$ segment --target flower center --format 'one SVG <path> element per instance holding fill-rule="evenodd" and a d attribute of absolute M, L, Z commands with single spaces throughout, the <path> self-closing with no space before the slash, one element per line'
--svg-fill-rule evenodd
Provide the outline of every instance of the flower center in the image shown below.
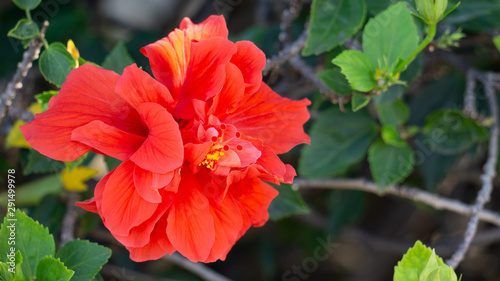
<path fill-rule="evenodd" d="M 204 166 L 209 169 L 213 170 L 215 165 L 220 158 L 220 157 L 225 155 L 224 149 L 226 151 L 230 148 L 226 145 L 222 146 L 218 141 L 214 141 L 210 151 L 202 162 L 197 165 L 200 166 Z"/>

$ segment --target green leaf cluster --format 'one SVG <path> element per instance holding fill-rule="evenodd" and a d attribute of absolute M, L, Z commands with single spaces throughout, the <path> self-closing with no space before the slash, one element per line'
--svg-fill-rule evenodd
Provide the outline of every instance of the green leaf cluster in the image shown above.
<path fill-rule="evenodd" d="M 400 2 L 392 5 L 387 9 L 368 21 L 363 31 L 362 38 L 363 51 L 348 50 L 343 52 L 336 58 L 332 62 L 341 68 L 343 73 L 354 90 L 366 92 L 373 90 L 377 92 L 385 90 L 391 85 L 395 83 L 399 83 L 399 72 L 407 67 L 401 67 L 400 63 L 410 58 L 418 47 L 419 38 L 416 25 L 413 20 L 409 10 L 404 2 Z"/>
<path fill-rule="evenodd" d="M 111 251 L 107 248 L 88 241 L 76 240 L 68 242 L 56 252 L 54 239 L 47 229 L 17 209 L 16 212 L 9 212 L 0 228 L 0 240 L 6 243 L 0 243 L 0 277 L 6 281 L 34 280 L 41 281 L 67 281 L 71 280 L 84 281 L 92 280 L 111 255 Z"/>
<path fill-rule="evenodd" d="M 342 112 L 338 109 L 331 109 L 322 113 L 315 121 L 310 131 L 311 145 L 304 147 L 299 163 L 299 171 L 303 176 L 315 178 L 326 178 L 339 175 L 345 172 L 353 165 L 360 162 L 364 158 L 369 147 L 375 138 L 377 134 L 378 127 L 376 123 L 369 115 L 362 111 L 357 113 L 347 112 Z"/>
<path fill-rule="evenodd" d="M 435 254 L 435 251 L 424 245 L 419 241 L 417 241 L 414 246 L 407 251 L 407 252 L 395 267 L 393 281 L 457 281 L 457 276 L 453 269 L 445 264 L 441 258 Z"/>

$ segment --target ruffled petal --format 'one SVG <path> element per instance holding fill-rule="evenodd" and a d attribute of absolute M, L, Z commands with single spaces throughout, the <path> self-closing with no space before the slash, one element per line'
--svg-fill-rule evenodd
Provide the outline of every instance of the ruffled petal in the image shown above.
<path fill-rule="evenodd" d="M 116 85 L 115 90 L 116 94 L 120 96 L 130 104 L 134 108 L 143 103 L 150 102 L 157 103 L 171 111 L 173 110 L 174 105 L 174 101 L 170 93 L 166 87 L 154 79 L 148 74 L 136 66 L 136 64 L 132 64 L 124 69 L 123 73 Z"/>
<path fill-rule="evenodd" d="M 147 139 L 142 145 L 130 158 L 137 165 L 146 170 L 156 173 L 164 174 L 177 168 L 181 165 L 184 159 L 183 144 L 178 125 L 170 113 L 168 113 L 164 107 L 154 103 L 144 103 L 136 107 L 143 121 L 149 127 L 149 134 Z"/>
<path fill-rule="evenodd" d="M 245 92 L 245 83 L 241 71 L 232 63 L 228 63 L 225 67 L 226 75 L 222 90 L 214 97 L 213 103 L 210 110 L 208 114 L 213 114 L 218 115 L 227 113 L 231 112 L 236 109 L 237 105 L 242 99 Z"/>
<path fill-rule="evenodd" d="M 73 161 L 90 150 L 87 145 L 71 140 L 71 134 L 74 129 L 95 120 L 99 120 L 107 124 L 113 124 L 114 127 L 132 134 L 141 135 L 147 134 L 147 129 L 143 125 L 136 111 L 126 102 L 114 93 L 114 88 L 119 76 L 115 73 L 89 64 L 85 64 L 70 73 L 59 94 L 51 98 L 49 105 L 49 110 L 35 116 L 35 120 L 25 125 L 20 128 L 27 141 L 39 152 L 53 159 L 63 161 Z"/>
<path fill-rule="evenodd" d="M 127 247 L 127 249 L 130 253 L 130 258 L 137 262 L 141 262 L 149 260 L 155 260 L 160 258 L 167 254 L 172 254 L 175 250 L 168 238 L 166 234 L 167 223 L 167 219 L 163 217 L 158 220 L 153 231 L 150 236 L 149 243 L 148 243 L 141 247 Z"/>
<path fill-rule="evenodd" d="M 157 80 L 168 88 L 174 99 L 177 97 L 184 82 L 190 55 L 191 42 L 183 30 L 176 29 L 166 37 L 154 43 L 148 45 L 142 48 L 141 52 L 149 59 L 152 71 Z"/>
<path fill-rule="evenodd" d="M 150 241 L 152 233 L 157 226 L 160 220 L 165 220 L 165 224 L 166 222 L 166 217 L 164 216 L 171 205 L 176 194 L 169 192 L 162 192 L 162 200 L 158 207 L 152 216 L 142 223 L 141 224 L 130 229 L 129 233 L 125 236 L 114 234 L 113 235 L 118 241 L 127 247 L 143 247 L 152 242 Z M 166 238 L 166 223 L 165 227 L 163 235 Z"/>
<path fill-rule="evenodd" d="M 167 172 L 166 174 L 162 174 L 154 173 L 150 171 L 142 169 L 138 166 L 135 166 L 134 173 L 134 182 L 136 190 L 141 197 L 145 200 L 152 203 L 158 203 L 162 201 L 162 198 L 160 194 L 159 189 L 167 185 L 171 182 L 174 175 L 174 171 Z"/>
<path fill-rule="evenodd" d="M 191 261 L 196 262 L 205 260 L 209 254 L 215 239 L 214 221 L 209 209 L 209 200 L 201 193 L 199 185 L 196 179 L 191 173 L 188 168 L 181 169 L 181 181 L 178 192 L 169 212 L 168 218 L 167 233 L 170 241 L 176 250 Z"/>
<path fill-rule="evenodd" d="M 232 196 L 226 196 L 222 202 L 218 203 L 212 200 L 210 203 L 210 211 L 214 220 L 215 234 L 215 240 L 210 253 L 205 262 L 213 262 L 219 259 L 221 260 L 225 260 L 226 255 L 235 243 L 239 236 L 239 232 L 243 226 L 243 221 L 238 206 Z"/>
<path fill-rule="evenodd" d="M 252 225 L 258 227 L 263 225 L 268 219 L 268 207 L 272 200 L 278 195 L 278 191 L 270 186 L 270 185 L 257 178 L 243 180 L 229 187 L 228 193 L 230 193 L 238 204 L 243 213 L 245 213 Z"/>
<path fill-rule="evenodd" d="M 306 106 L 311 102 L 306 99 L 296 101 L 281 97 L 277 94 L 268 86 L 263 81 L 260 88 L 255 94 L 249 95 L 245 95 L 237 110 L 229 114 L 218 116 L 221 122 L 231 124 L 237 127 L 243 133 L 248 136 L 262 140 L 264 144 L 274 150 L 275 154 L 280 154 L 288 152 L 291 148 L 301 143 L 309 143 L 310 139 L 303 129 L 303 125 L 309 118 L 309 113 Z"/>
<path fill-rule="evenodd" d="M 82 143 L 91 147 L 100 153 L 113 157 L 122 161 L 126 160 L 137 151 L 138 148 L 142 145 L 146 138 L 142 136 L 138 136 L 121 130 L 115 127 L 106 124 L 101 121 L 97 120 L 75 129 L 71 135 L 71 140 Z"/>
<path fill-rule="evenodd" d="M 181 21 L 180 25 L 180 29 L 185 31 L 188 36 L 192 40 L 200 41 L 212 37 L 218 37 L 216 36 L 227 38 L 228 36 L 228 31 L 224 17 L 220 16 L 212 15 L 202 22 L 198 24 L 194 24 L 190 19 L 186 17 Z"/>
<path fill-rule="evenodd" d="M 135 165 L 130 161 L 125 161 L 114 170 L 108 180 L 104 189 L 102 197 L 102 208 L 101 216 L 106 227 L 114 234 L 123 236 L 127 236 L 132 228 L 139 225 L 147 220 L 154 214 L 158 207 L 159 203 L 152 203 L 145 200 L 138 194 L 135 188 L 133 180 L 133 174 Z"/>
<path fill-rule="evenodd" d="M 176 107 L 174 115 L 180 118 L 189 119 L 193 117 L 197 111 L 194 107 L 193 100 L 206 101 L 220 92 L 225 80 L 225 67 L 236 50 L 235 44 L 226 39 L 219 37 L 213 37 L 197 42 L 192 42 L 191 47 L 189 65 L 186 73 L 186 77 L 178 98 L 179 101 Z"/>
<path fill-rule="evenodd" d="M 259 49 L 253 42 L 247 41 L 239 41 L 234 44 L 237 48 L 237 52 L 233 55 L 231 59 L 231 63 L 235 64 L 240 70 L 243 75 L 246 89 L 246 94 L 251 94 L 258 90 L 262 81 L 262 71 L 265 66 L 266 62 L 266 58 L 264 52 Z"/>

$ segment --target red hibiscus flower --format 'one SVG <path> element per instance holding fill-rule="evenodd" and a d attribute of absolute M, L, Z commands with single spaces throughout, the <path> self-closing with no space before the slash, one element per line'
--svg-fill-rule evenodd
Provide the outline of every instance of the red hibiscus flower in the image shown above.
<path fill-rule="evenodd" d="M 199 24 L 194 24 L 187 18 L 167 37 L 145 47 L 141 50 L 149 59 L 155 79 L 134 65 L 127 67 L 121 75 L 87 64 L 71 72 L 58 95 L 51 99 L 48 111 L 37 115 L 34 121 L 20 128 L 28 142 L 41 153 L 57 160 L 72 161 L 90 150 L 119 159 L 124 162 L 103 178 L 97 185 L 92 199 L 77 204 L 83 208 L 99 214 L 108 230 L 129 250 L 131 258 L 136 261 L 157 259 L 168 253 L 177 251 L 192 261 L 210 262 L 225 258 L 234 243 L 252 226 L 262 226 L 268 219 L 267 207 L 278 192 L 267 183 L 291 183 L 296 173 L 291 166 L 283 164 L 277 155 L 288 151 L 297 144 L 310 142 L 302 127 L 309 117 L 307 109 L 308 100 L 294 101 L 278 96 L 262 80 L 262 70 L 265 64 L 265 56 L 253 43 L 246 41 L 234 43 L 227 39 L 228 32 L 223 16 L 213 16 Z"/>

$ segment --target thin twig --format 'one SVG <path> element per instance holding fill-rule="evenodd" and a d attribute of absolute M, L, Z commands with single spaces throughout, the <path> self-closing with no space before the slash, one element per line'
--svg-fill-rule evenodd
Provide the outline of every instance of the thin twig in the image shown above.
<path fill-rule="evenodd" d="M 473 69 L 471 69 L 467 71 L 466 76 L 466 88 L 464 96 L 464 112 L 470 116 L 471 118 L 476 119 L 478 115 L 476 108 L 476 97 L 475 93 L 476 83 L 476 71 Z"/>
<path fill-rule="evenodd" d="M 74 240 L 74 232 L 78 209 L 76 207 L 76 203 L 80 198 L 79 193 L 75 192 L 67 192 L 66 209 L 62 224 L 60 246 L 62 246 L 68 242 Z"/>
<path fill-rule="evenodd" d="M 291 58 L 295 56 L 300 53 L 303 48 L 304 48 L 307 37 L 308 37 L 307 24 L 306 25 L 305 30 L 294 43 L 293 43 L 282 50 L 279 55 L 274 56 L 267 60 L 265 68 L 263 70 L 263 74 L 265 75 L 271 70 L 278 67 L 286 62 Z"/>
<path fill-rule="evenodd" d="M 496 94 L 494 88 L 494 83 L 493 74 L 487 73 L 482 77 L 477 78 L 483 83 L 488 101 L 491 116 L 493 117 L 493 123 L 491 127 L 487 161 L 483 167 L 483 173 L 481 176 L 482 187 L 477 196 L 476 201 L 471 210 L 471 216 L 465 232 L 463 242 L 447 263 L 451 267 L 456 268 L 463 259 L 477 230 L 479 219 L 479 215 L 486 203 L 490 200 L 490 196 L 493 188 L 493 180 L 496 175 L 496 167 L 498 156 L 499 126 L 499 115 Z"/>
<path fill-rule="evenodd" d="M 32 66 L 34 60 L 38 58 L 41 48 L 44 44 L 45 33 L 49 24 L 48 21 L 44 21 L 43 25 L 40 32 L 39 36 L 31 41 L 27 50 L 24 52 L 22 61 L 18 65 L 18 67 L 12 79 L 8 84 L 5 90 L 1 95 L 0 100 L 0 122 L 1 124 L 6 115 L 9 108 L 12 104 L 12 102 L 16 96 L 16 92 L 23 87 L 22 81 Z"/>
<path fill-rule="evenodd" d="M 10 108 L 8 115 L 17 119 L 19 119 L 25 122 L 30 122 L 34 120 L 34 115 L 32 112 L 26 111 L 16 107 L 11 107 L 13 108 Z"/>
<path fill-rule="evenodd" d="M 174 254 L 164 256 L 162 259 L 177 265 L 187 270 L 196 274 L 204 280 L 209 281 L 230 281 L 232 280 L 216 272 L 204 265 L 199 263 L 194 263 L 190 261 L 175 252 Z"/>
<path fill-rule="evenodd" d="M 419 202 L 424 203 L 438 210 L 447 210 L 466 216 L 470 216 L 472 212 L 473 206 L 461 202 L 457 200 L 443 197 L 436 194 L 412 187 L 402 185 L 400 186 L 389 186 L 382 191 L 380 191 L 375 183 L 361 179 L 333 179 L 317 180 L 295 179 L 293 185 L 295 189 L 319 188 L 320 189 L 334 189 L 357 190 L 373 193 L 380 196 L 389 195 L 393 195 Z M 487 210 L 479 210 L 478 215 L 480 220 L 491 223 L 500 227 L 500 215 L 499 213 Z"/>
<path fill-rule="evenodd" d="M 282 12 L 280 26 L 280 33 L 278 37 L 279 41 L 284 44 L 289 44 L 291 39 L 291 27 L 294 21 L 298 16 L 300 12 L 302 4 L 302 0 L 290 0 L 289 7 Z"/>
<path fill-rule="evenodd" d="M 320 91 L 322 93 L 328 97 L 333 103 L 338 103 L 345 104 L 350 98 L 346 96 L 341 96 L 334 92 L 326 85 L 323 82 L 320 78 L 316 76 L 312 68 L 305 63 L 299 56 L 295 56 L 289 60 L 289 63 L 299 72 L 316 86 Z"/>

